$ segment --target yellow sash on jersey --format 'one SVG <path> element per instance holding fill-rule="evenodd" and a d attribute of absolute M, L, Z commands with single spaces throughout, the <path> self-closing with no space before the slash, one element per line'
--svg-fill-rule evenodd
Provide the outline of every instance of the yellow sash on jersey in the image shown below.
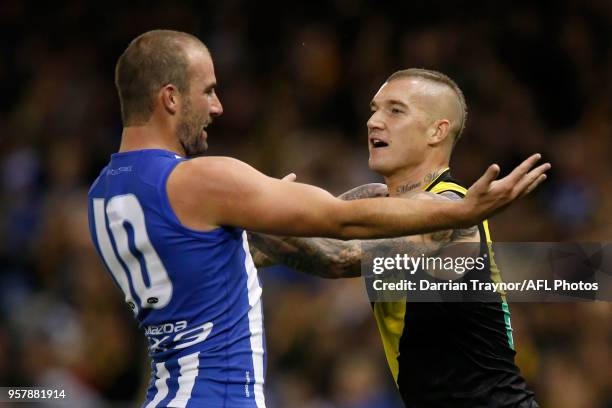
<path fill-rule="evenodd" d="M 400 340 L 404 330 L 405 317 L 407 302 L 385 302 L 385 303 L 374 303 L 373 311 L 381 337 L 388 364 L 397 386 L 399 367 L 398 361 Z M 440 176 L 425 187 L 428 191 L 438 194 L 447 191 L 453 191 L 465 195 L 467 189 L 453 182 L 443 181 L 439 180 Z M 488 222 L 486 219 L 482 224 L 488 249 L 490 263 L 491 279 L 495 282 L 501 282 L 499 270 L 493 257 L 492 243 L 489 231 Z M 502 293 L 502 307 L 504 311 L 509 344 L 511 348 L 514 348 L 512 338 L 509 309 L 505 300 L 505 294 Z"/>

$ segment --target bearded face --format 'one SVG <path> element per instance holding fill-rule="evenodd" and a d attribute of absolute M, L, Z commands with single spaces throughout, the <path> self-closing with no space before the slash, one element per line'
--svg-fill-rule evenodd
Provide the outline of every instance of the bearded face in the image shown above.
<path fill-rule="evenodd" d="M 189 54 L 190 63 L 189 70 L 189 86 L 185 89 L 180 91 L 180 96 L 183 102 L 177 116 L 176 134 L 179 142 L 183 148 L 187 157 L 192 157 L 204 154 L 207 149 L 207 134 L 206 129 L 215 117 L 222 115 L 223 108 L 215 91 L 216 81 L 212 60 L 207 50 L 199 48 Z"/>

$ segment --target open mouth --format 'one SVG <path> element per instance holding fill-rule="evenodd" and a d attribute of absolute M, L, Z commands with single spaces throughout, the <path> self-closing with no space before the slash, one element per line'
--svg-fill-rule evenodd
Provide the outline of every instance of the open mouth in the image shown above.
<path fill-rule="evenodd" d="M 202 127 L 201 132 L 202 136 L 205 138 L 207 138 L 207 128 L 210 124 L 211 123 L 207 123 Z"/>
<path fill-rule="evenodd" d="M 380 148 L 387 147 L 388 145 L 388 143 L 380 139 L 374 138 L 370 140 L 371 146 L 376 149 L 376 148 Z"/>

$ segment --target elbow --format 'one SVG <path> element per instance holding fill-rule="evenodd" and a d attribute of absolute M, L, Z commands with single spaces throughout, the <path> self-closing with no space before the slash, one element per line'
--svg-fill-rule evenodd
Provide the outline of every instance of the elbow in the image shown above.
<path fill-rule="evenodd" d="M 349 244 L 342 249 L 340 249 L 332 255 L 328 255 L 326 260 L 327 265 L 328 277 L 334 279 L 350 277 L 356 277 L 361 275 L 361 245 L 356 241 Z"/>

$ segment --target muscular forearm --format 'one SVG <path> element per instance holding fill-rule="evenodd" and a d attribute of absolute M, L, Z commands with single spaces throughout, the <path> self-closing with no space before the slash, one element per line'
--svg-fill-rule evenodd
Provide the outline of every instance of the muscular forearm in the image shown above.
<path fill-rule="evenodd" d="M 326 278 L 353 277 L 360 275 L 361 247 L 354 241 L 343 241 L 326 238 L 303 238 L 281 237 L 255 233 L 250 233 L 249 238 L 251 245 L 253 257 L 261 262 L 265 266 L 276 263 L 286 265 L 296 270 L 313 275 Z M 337 197 L 343 200 L 351 200 L 375 197 L 386 197 L 388 193 L 386 185 L 378 183 L 371 183 L 351 189 Z"/>

